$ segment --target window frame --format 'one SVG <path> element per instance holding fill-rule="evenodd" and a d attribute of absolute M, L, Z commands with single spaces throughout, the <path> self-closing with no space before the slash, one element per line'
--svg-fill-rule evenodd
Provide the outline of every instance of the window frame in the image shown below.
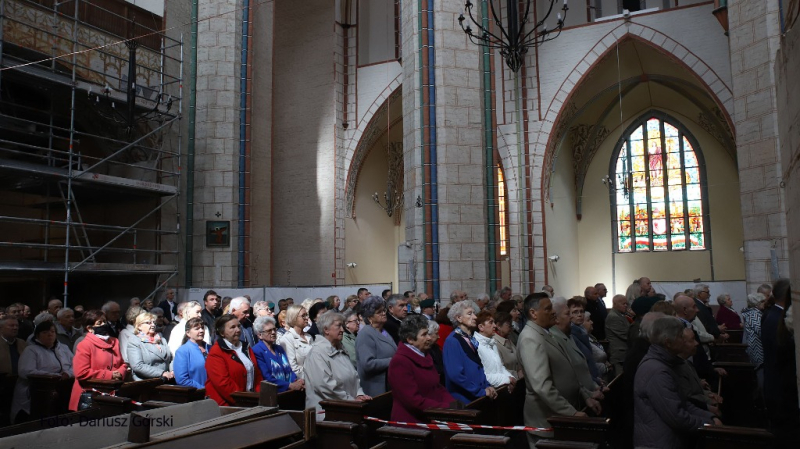
<path fill-rule="evenodd" d="M 712 246 L 706 163 L 702 150 L 697 140 L 681 121 L 663 111 L 650 110 L 631 122 L 616 143 L 610 161 L 608 175 L 613 182 L 610 194 L 610 202 L 612 237 L 612 250 L 614 254 L 632 254 L 636 253 L 659 254 L 675 252 L 694 252 L 711 251 Z M 658 119 L 660 123 L 661 147 L 665 156 L 663 164 L 665 197 L 665 219 L 669 230 L 670 223 L 670 210 L 668 198 L 668 179 L 667 174 L 664 123 L 668 123 L 679 131 L 678 141 L 681 149 L 681 181 L 684 221 L 685 248 L 673 250 L 671 232 L 667 232 L 667 251 L 658 251 L 654 250 L 652 206 L 650 179 L 650 170 L 646 170 L 649 250 L 637 250 L 634 214 L 631 213 L 631 251 L 621 251 L 619 243 L 619 219 L 617 211 L 617 189 L 624 186 L 617 186 L 618 182 L 616 168 L 623 143 L 631 152 L 631 135 L 641 126 L 646 135 L 647 122 L 652 119 Z M 688 204 L 686 184 L 686 173 L 683 138 L 688 139 L 697 160 L 702 210 L 704 249 L 691 249 L 690 228 L 688 221 Z M 632 187 L 632 174 L 630 156 L 628 162 L 628 179 Z M 628 203 L 633 213 L 632 198 Z M 634 192 L 630 192 L 631 199 Z"/>

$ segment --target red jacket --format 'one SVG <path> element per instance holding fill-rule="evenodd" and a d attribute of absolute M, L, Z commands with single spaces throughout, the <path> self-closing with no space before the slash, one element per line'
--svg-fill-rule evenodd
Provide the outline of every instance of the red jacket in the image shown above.
<path fill-rule="evenodd" d="M 425 410 L 432 408 L 449 408 L 455 400 L 440 382 L 439 375 L 434 366 L 433 360 L 429 354 L 423 358 L 404 343 L 400 343 L 396 352 L 389 363 L 388 376 L 393 398 L 391 420 L 405 422 L 426 422 L 422 413 Z"/>
<path fill-rule="evenodd" d="M 444 347 L 444 343 L 447 338 L 454 330 L 453 326 L 447 324 L 439 323 L 439 339 L 437 340 L 437 344 L 443 351 Z"/>
<path fill-rule="evenodd" d="M 742 329 L 741 318 L 736 312 L 724 306 L 720 306 L 716 316 L 716 322 L 720 325 L 724 324 L 728 330 L 738 330 Z"/>
<path fill-rule="evenodd" d="M 219 405 L 228 406 L 235 404 L 230 393 L 246 391 L 247 379 L 247 371 L 234 350 L 229 348 L 222 338 L 218 338 L 217 342 L 210 349 L 206 362 L 207 380 L 205 386 L 208 397 L 215 400 Z M 258 363 L 252 350 L 248 348 L 246 342 L 242 341 L 243 350 L 248 353 L 254 369 L 254 391 L 260 391 L 260 384 L 263 379 L 258 367 Z"/>
<path fill-rule="evenodd" d="M 75 380 L 69 404 L 69 410 L 77 410 L 78 405 L 83 389 L 79 383 L 80 380 L 91 379 L 111 380 L 114 372 L 119 372 L 125 378 L 127 371 L 127 365 L 121 357 L 118 340 L 112 336 L 104 340 L 89 332 L 78 345 L 73 360 L 73 368 Z"/>

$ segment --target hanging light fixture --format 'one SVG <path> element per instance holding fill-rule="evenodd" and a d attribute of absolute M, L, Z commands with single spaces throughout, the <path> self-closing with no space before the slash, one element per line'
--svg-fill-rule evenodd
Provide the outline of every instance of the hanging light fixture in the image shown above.
<path fill-rule="evenodd" d="M 567 0 L 563 0 L 563 7 L 558 10 L 555 28 L 549 29 L 546 22 L 557 5 L 558 0 L 549 0 L 549 7 L 543 18 L 534 24 L 529 21 L 533 0 L 525 0 L 524 14 L 520 15 L 520 5 L 523 0 L 506 0 L 506 23 L 504 27 L 500 13 L 500 6 L 495 7 L 495 3 L 502 0 L 487 0 L 490 8 L 490 20 L 496 24 L 497 28 L 494 33 L 475 19 L 472 9 L 475 5 L 468 0 L 465 3 L 465 12 L 478 31 L 474 31 L 470 23 L 465 24 L 466 18 L 462 13 L 458 20 L 463 30 L 474 44 L 499 49 L 508 66 L 512 71 L 517 72 L 523 63 L 525 55 L 529 48 L 535 47 L 558 37 L 563 27 L 568 9 Z"/>

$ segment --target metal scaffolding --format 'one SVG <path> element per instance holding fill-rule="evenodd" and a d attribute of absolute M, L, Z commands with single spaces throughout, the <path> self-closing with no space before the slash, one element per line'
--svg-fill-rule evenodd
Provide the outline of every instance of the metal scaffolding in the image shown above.
<path fill-rule="evenodd" d="M 49 282 L 63 275 L 63 298 L 66 306 L 71 277 L 94 274 L 149 275 L 153 277 L 151 296 L 178 274 L 178 232 L 177 199 L 180 190 L 183 41 L 165 35 L 162 17 L 120 0 L 0 0 L 0 232 L 0 278 L 8 282 L 21 277 Z"/>

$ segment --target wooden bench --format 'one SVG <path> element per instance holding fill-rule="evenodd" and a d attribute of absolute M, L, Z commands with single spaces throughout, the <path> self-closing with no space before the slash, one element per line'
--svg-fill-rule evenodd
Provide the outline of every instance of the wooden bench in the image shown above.
<path fill-rule="evenodd" d="M 727 330 L 725 331 L 729 336 L 729 337 L 727 341 L 729 343 L 743 343 L 743 330 Z"/>
<path fill-rule="evenodd" d="M 79 381 L 81 386 L 86 389 L 94 389 L 102 393 L 111 394 L 118 396 L 125 397 L 138 402 L 144 402 L 150 400 L 155 393 L 157 387 L 165 383 L 159 378 L 127 382 L 115 380 L 110 380 L 88 379 Z M 95 392 L 92 397 L 96 397 Z"/>
<path fill-rule="evenodd" d="M 30 415 L 31 419 L 36 419 L 68 413 L 69 402 L 74 383 L 74 378 L 63 378 L 59 375 L 28 375 L 28 380 L 31 403 L 30 410 Z"/>
<path fill-rule="evenodd" d="M 245 407 L 252 407 L 258 405 L 272 407 L 277 407 L 283 410 L 295 410 L 297 411 L 305 409 L 305 391 L 298 390 L 294 391 L 277 392 L 277 385 L 262 380 L 259 392 L 236 392 L 232 393 L 236 406 Z"/>
<path fill-rule="evenodd" d="M 504 436 L 482 435 L 460 433 L 453 436 L 450 441 L 452 449 L 467 449 L 490 448 L 511 448 L 511 438 Z"/>
<path fill-rule="evenodd" d="M 719 385 L 723 402 L 720 407 L 723 422 L 728 425 L 737 426 L 766 426 L 766 420 L 764 414 L 759 412 L 759 408 L 755 395 L 758 385 L 755 370 L 755 366 L 748 362 L 714 362 L 713 367 L 725 369 L 728 375 L 720 378 Z"/>
<path fill-rule="evenodd" d="M 544 439 L 537 442 L 536 447 L 538 449 L 596 449 L 600 447 L 598 443 L 582 442 L 571 441 L 551 440 Z"/>
<path fill-rule="evenodd" d="M 157 386 L 150 400 L 154 400 L 173 403 L 186 403 L 205 399 L 205 388 L 198 389 L 194 387 L 171 385 L 161 385 Z"/>
<path fill-rule="evenodd" d="M 769 432 L 763 429 L 741 427 L 725 426 L 705 426 L 699 430 L 700 436 L 698 448 L 703 449 L 766 449 L 775 447 L 774 436 Z"/>
<path fill-rule="evenodd" d="M 374 397 L 369 401 L 324 400 L 320 402 L 320 406 L 325 412 L 325 421 L 336 421 L 353 423 L 358 426 L 358 433 L 356 439 L 356 443 L 359 448 L 366 449 L 378 443 L 375 431 L 384 425 L 380 423 L 364 420 L 365 415 L 385 420 L 390 420 L 393 399 L 390 391 Z"/>
<path fill-rule="evenodd" d="M 715 362 L 750 362 L 750 356 L 746 353 L 747 345 L 742 343 L 723 343 L 719 344 L 710 345 L 712 357 L 711 359 Z"/>
<path fill-rule="evenodd" d="M 593 417 L 553 416 L 547 419 L 553 428 L 555 440 L 597 443 L 607 441 L 610 422 L 607 418 Z"/>
<path fill-rule="evenodd" d="M 386 449 L 428 449 L 432 448 L 433 438 L 433 432 L 420 428 L 404 428 L 398 427 L 386 426 L 378 429 L 376 432 L 379 439 L 386 443 Z"/>

